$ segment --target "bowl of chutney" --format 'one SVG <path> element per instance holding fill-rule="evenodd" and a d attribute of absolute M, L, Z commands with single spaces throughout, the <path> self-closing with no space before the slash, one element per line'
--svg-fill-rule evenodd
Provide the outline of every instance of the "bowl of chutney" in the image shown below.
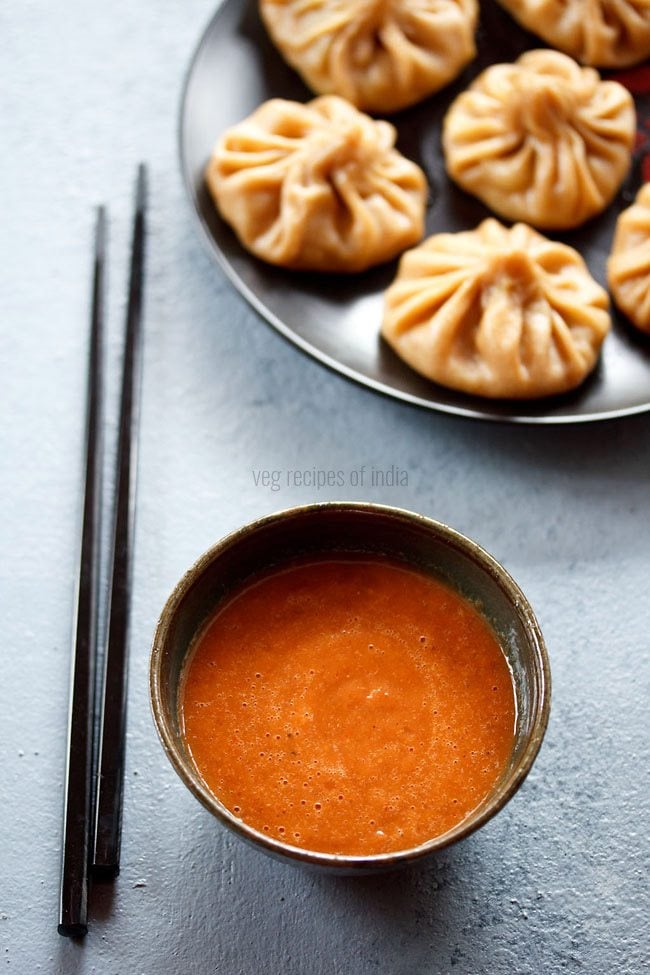
<path fill-rule="evenodd" d="M 490 819 L 511 799 L 528 773 L 541 745 L 550 710 L 550 664 L 541 631 L 526 597 L 505 569 L 477 544 L 446 525 L 414 513 L 374 503 L 330 502 L 293 508 L 264 517 L 230 534 L 202 555 L 176 586 L 163 609 L 155 632 L 150 665 L 150 692 L 154 720 L 165 752 L 182 781 L 218 820 L 256 848 L 284 860 L 341 873 L 370 873 L 409 864 L 467 836 Z"/>

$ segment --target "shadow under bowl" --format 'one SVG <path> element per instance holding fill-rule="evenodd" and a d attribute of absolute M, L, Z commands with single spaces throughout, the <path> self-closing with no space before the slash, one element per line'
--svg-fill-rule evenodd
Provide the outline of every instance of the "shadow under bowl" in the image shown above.
<path fill-rule="evenodd" d="M 539 750 L 548 721 L 550 706 L 550 667 L 541 631 L 527 599 L 507 571 L 476 543 L 443 524 L 408 511 L 372 503 L 334 502 L 295 507 L 260 519 L 232 533 L 208 550 L 180 580 L 166 603 L 156 628 L 150 662 L 150 696 L 156 726 L 167 756 L 183 782 L 210 812 L 238 835 L 266 853 L 286 861 L 322 868 L 335 873 L 359 874 L 390 870 L 420 859 L 469 835 L 496 814 L 513 796 L 528 773 Z M 181 728 L 180 699 L 184 667 L 195 638 L 220 603 L 252 576 L 300 557 L 331 555 L 339 553 L 361 553 L 397 560 L 439 578 L 473 602 L 495 630 L 512 671 L 517 713 L 513 748 L 507 766 L 485 799 L 458 826 L 417 846 L 396 852 L 350 856 L 303 850 L 259 832 L 237 818 L 205 785 L 192 759 Z"/>

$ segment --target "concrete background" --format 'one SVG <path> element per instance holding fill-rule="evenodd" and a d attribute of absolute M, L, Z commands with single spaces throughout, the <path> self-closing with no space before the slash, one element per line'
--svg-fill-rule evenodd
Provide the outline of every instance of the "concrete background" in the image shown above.
<path fill-rule="evenodd" d="M 175 126 L 182 74 L 214 0 L 159 0 L 155 3 L 10 0 L 0 8 L 2 139 L 0 386 L 2 426 L 0 449 L 2 676 L 0 682 L 0 966 L 9 973 L 131 975 L 221 973 L 465 975 L 558 972 L 637 975 L 648 969 L 648 699 L 650 684 L 648 618 L 650 417 L 577 428 L 510 429 L 420 412 L 352 385 L 303 356 L 266 327 L 235 293 L 205 252 L 192 224 L 176 167 Z M 326 496 L 364 498 L 399 504 L 446 521 L 484 544 L 514 574 L 537 610 L 552 656 L 555 701 L 547 739 L 530 778 L 513 802 L 487 827 L 425 868 L 377 880 L 324 878 L 275 863 L 233 840 L 177 781 L 158 743 L 147 706 L 147 658 L 154 622 L 171 587 L 189 564 L 218 537 L 253 517 L 295 503 L 326 498 L 325 491 L 256 488 L 254 470 L 334 467 L 349 473 L 362 465 L 406 470 L 409 487 L 333 490 Z M 146 308 L 146 345 L 133 618 L 122 874 L 113 888 L 94 891 L 90 935 L 79 945 L 57 937 L 56 927 L 71 614 L 77 555 L 92 205 L 110 205 L 110 413 L 114 416 L 118 340 L 123 312 L 134 169 L 140 158 L 151 164 L 152 186 Z"/>

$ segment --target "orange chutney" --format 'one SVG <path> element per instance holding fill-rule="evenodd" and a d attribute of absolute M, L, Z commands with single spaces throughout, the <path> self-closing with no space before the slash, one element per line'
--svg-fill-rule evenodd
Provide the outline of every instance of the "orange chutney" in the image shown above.
<path fill-rule="evenodd" d="M 236 816 L 260 832 L 306 850 L 353 855 L 367 855 L 406 849 L 442 834 L 465 819 L 485 797 L 506 766 L 514 742 L 515 702 L 511 672 L 493 630 L 472 603 L 435 577 L 375 556 L 335 556 L 268 571 L 234 593 L 200 632 L 184 678 L 181 706 L 184 733 L 195 763 L 206 785 Z"/>

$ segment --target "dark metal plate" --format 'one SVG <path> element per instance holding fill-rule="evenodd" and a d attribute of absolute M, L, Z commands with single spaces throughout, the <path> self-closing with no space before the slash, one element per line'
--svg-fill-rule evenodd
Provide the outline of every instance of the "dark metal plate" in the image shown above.
<path fill-rule="evenodd" d="M 180 152 L 183 177 L 197 217 L 212 252 L 240 292 L 282 334 L 306 352 L 341 373 L 380 392 L 428 408 L 475 418 L 536 423 L 561 423 L 607 419 L 650 410 L 650 342 L 617 314 L 596 371 L 579 390 L 567 395 L 534 402 L 484 400 L 447 390 L 419 376 L 402 362 L 379 337 L 383 292 L 395 275 L 397 262 L 351 277 L 287 272 L 267 265 L 248 254 L 218 216 L 203 184 L 203 171 L 218 136 L 272 96 L 304 101 L 313 96 L 273 47 L 258 16 L 256 0 L 225 0 L 207 27 L 191 62 L 182 99 L 180 125 Z M 454 84 L 436 96 L 391 118 L 399 130 L 398 148 L 424 168 L 431 188 L 427 217 L 427 233 L 471 229 L 490 213 L 482 204 L 457 188 L 446 176 L 440 143 L 441 120 L 452 99 L 489 63 L 514 60 L 523 50 L 544 45 L 522 29 L 492 0 L 483 0 L 478 38 L 479 56 Z M 645 82 L 647 67 L 619 75 L 635 92 L 639 117 L 639 145 L 632 170 L 616 201 L 606 212 L 576 231 L 554 235 L 580 250 L 595 277 L 604 284 L 605 265 L 617 215 L 631 200 L 642 179 L 649 131 L 650 99 Z"/>

